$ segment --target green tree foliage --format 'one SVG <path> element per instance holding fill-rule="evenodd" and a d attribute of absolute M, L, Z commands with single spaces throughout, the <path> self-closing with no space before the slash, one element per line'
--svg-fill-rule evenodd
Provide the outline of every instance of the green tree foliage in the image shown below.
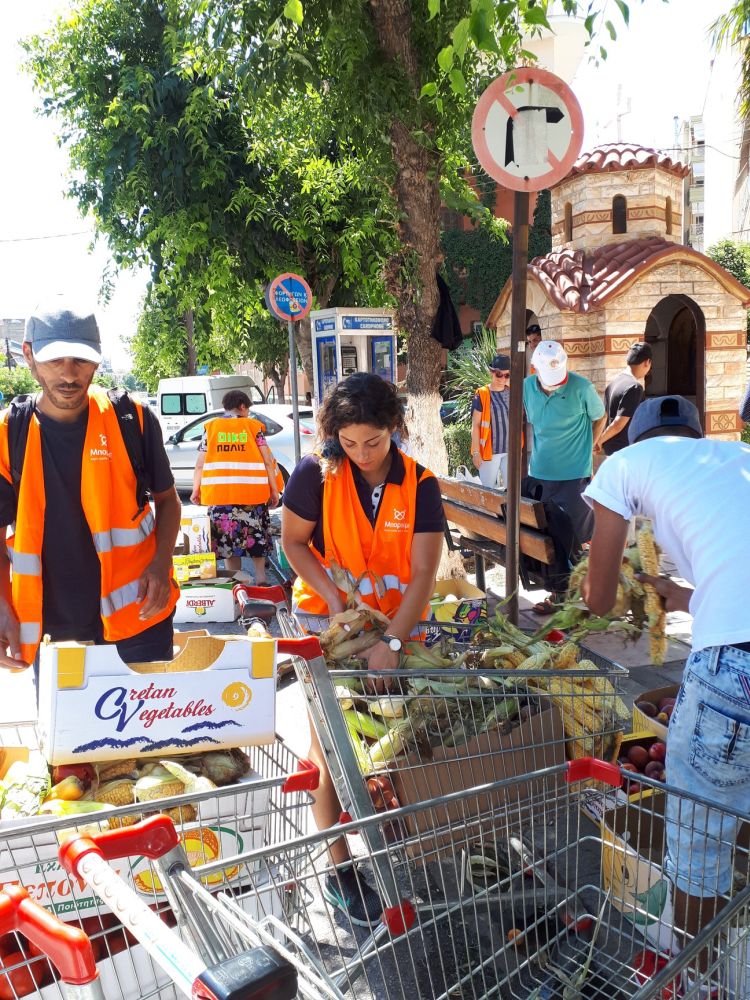
<path fill-rule="evenodd" d="M 279 271 L 293 269 L 305 272 L 321 305 L 343 297 L 375 305 L 384 298 L 379 272 L 395 227 L 382 215 L 383 182 L 350 147 L 336 138 L 323 96 L 308 89 L 274 102 L 241 88 L 233 71 L 212 74 L 194 47 L 203 21 L 198 0 L 179 6 L 161 0 L 80 0 L 71 16 L 60 19 L 49 32 L 28 42 L 29 62 L 47 114 L 57 117 L 72 166 L 69 189 L 83 211 L 92 213 L 118 264 L 148 263 L 153 277 L 144 318 L 135 344 L 154 333 L 153 353 L 145 340 L 135 365 L 151 383 L 160 374 L 189 371 L 199 362 L 225 367 L 256 355 L 276 367 L 284 356 L 269 359 L 267 341 L 251 339 L 262 300 L 262 284 Z M 193 325 L 193 344 L 186 331 Z"/>
<path fill-rule="evenodd" d="M 750 244 L 726 239 L 709 248 L 706 252 L 708 256 L 735 277 L 742 284 L 750 290 Z M 750 344 L 750 310 L 747 314 L 747 339 Z"/>
<path fill-rule="evenodd" d="M 2 404 L 3 408 L 14 398 L 19 395 L 31 393 L 39 391 L 40 387 L 27 367 L 16 366 L 12 368 L 0 367 L 0 391 L 3 395 Z"/>
<path fill-rule="evenodd" d="M 445 254 L 445 274 L 456 309 L 463 303 L 479 310 L 481 317 L 485 320 L 512 271 L 512 233 L 508 235 L 482 226 L 477 226 L 470 229 L 446 229 L 442 235 L 442 243 Z M 529 230 L 529 259 L 546 254 L 551 250 L 551 200 L 549 191 L 541 191 L 537 199 L 533 223 Z M 493 200 L 496 187 L 492 184 Z"/>

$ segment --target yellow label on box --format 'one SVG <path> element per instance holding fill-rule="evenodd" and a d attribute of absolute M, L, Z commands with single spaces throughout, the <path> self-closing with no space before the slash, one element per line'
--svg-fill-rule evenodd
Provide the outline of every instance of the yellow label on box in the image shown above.
<path fill-rule="evenodd" d="M 216 557 L 214 553 L 193 553 L 193 554 L 173 556 L 173 565 L 177 582 L 184 583 L 194 579 L 214 579 L 216 575 Z"/>

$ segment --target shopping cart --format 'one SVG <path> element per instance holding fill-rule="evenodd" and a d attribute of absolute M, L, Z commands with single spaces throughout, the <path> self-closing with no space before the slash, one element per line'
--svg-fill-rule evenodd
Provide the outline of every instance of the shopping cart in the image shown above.
<path fill-rule="evenodd" d="M 253 772 L 239 783 L 197 793 L 190 793 L 140 804 L 131 803 L 80 816 L 59 818 L 45 817 L 0 823 L 0 890 L 15 886 L 24 887 L 32 898 L 90 935 L 99 962 L 107 1000 L 138 1000 L 142 997 L 160 995 L 159 989 L 169 987 L 164 996 L 175 995 L 169 981 L 110 913 L 101 910 L 98 900 L 80 880 L 71 879 L 58 863 L 58 844 L 77 825 L 91 823 L 116 826 L 132 825 L 148 814 L 166 810 L 176 818 L 183 845 L 193 865 L 219 859 L 223 863 L 207 883 L 209 890 L 234 885 L 238 891 L 258 874 L 254 866 L 222 861 L 263 845 L 287 841 L 305 835 L 309 819 L 310 791 L 317 787 L 317 767 L 299 757 L 278 737 L 273 743 L 247 748 Z M 141 900 L 171 920 L 167 896 L 157 874 L 146 857 L 138 857 L 118 869 Z M 35 723 L 29 721 L 0 727 L 0 748 L 38 747 Z M 61 997 L 52 965 L 39 958 L 37 979 L 46 997 Z M 288 891 L 279 900 L 279 917 L 284 917 L 284 908 L 294 908 L 293 877 Z M 279 642 L 281 651 L 295 649 L 298 644 Z M 0 997 L 15 995 L 4 991 L 0 975 Z"/>
<path fill-rule="evenodd" d="M 476 665 L 467 658 L 460 668 L 407 669 L 377 672 L 390 686 L 389 694 L 376 694 L 371 687 L 372 672 L 328 668 L 315 636 L 307 639 L 312 654 L 293 660 L 301 687 L 344 813 L 359 819 L 397 802 L 405 805 L 562 763 L 567 756 L 615 758 L 628 710 L 618 696 L 627 671 L 616 665 L 591 665 L 591 669 L 499 669 L 482 667 L 482 652 L 474 654 Z M 281 610 L 278 621 L 285 634 L 299 634 L 299 622 Z M 472 647 L 452 645 L 451 649 L 471 651 Z"/>
<path fill-rule="evenodd" d="M 666 847 L 661 813 L 666 794 L 677 796 L 686 819 L 704 805 L 734 830 L 750 816 L 725 812 L 695 797 L 644 779 L 641 797 L 631 800 L 619 790 L 626 771 L 589 758 L 463 791 L 238 856 L 237 864 L 255 864 L 262 874 L 244 894 L 252 895 L 270 883 L 274 895 L 289 892 L 290 871 L 296 872 L 296 906 L 286 921 L 277 918 L 259 896 L 254 913 L 232 889 L 211 894 L 201 883 L 217 872 L 217 862 L 190 869 L 165 817 L 156 818 L 141 826 L 73 840 L 61 849 L 61 859 L 74 876 L 94 888 L 187 996 L 197 971 L 260 968 L 266 992 L 256 994 L 246 976 L 242 991 L 214 996 L 252 997 L 357 998 L 364 1000 L 443 1000 L 496 997 L 508 1000 L 693 998 L 709 996 L 740 1000 L 749 986 L 750 888 L 747 884 L 747 851 L 731 839 L 732 862 L 746 882 L 724 895 L 720 912 L 692 938 L 680 928 L 666 904 L 657 911 L 647 893 L 616 878 L 625 861 L 613 861 L 611 830 L 648 831 L 652 867 Z M 343 833 L 368 833 L 358 843 L 373 842 L 373 827 L 397 826 L 399 835 L 382 854 L 401 896 L 366 940 L 341 912 L 333 918 L 320 897 L 328 869 L 325 848 Z M 150 853 L 165 885 L 186 952 L 108 865 L 108 860 L 133 852 Z M 606 783 L 612 798 L 600 824 L 590 819 L 590 780 Z M 618 849 L 628 864 L 644 847 L 622 838 Z M 653 943 L 655 933 L 669 938 L 670 950 Z M 264 951 L 255 961 L 246 956 L 254 947 Z M 693 825 L 694 838 L 704 831 Z"/>

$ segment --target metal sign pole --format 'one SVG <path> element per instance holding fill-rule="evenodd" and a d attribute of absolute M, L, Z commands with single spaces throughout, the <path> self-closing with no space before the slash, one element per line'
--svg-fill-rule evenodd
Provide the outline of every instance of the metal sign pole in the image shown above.
<path fill-rule="evenodd" d="M 511 342 L 510 350 L 511 364 L 508 438 L 508 472 L 506 518 L 506 547 L 505 578 L 506 613 L 514 624 L 518 624 L 518 602 L 520 543 L 520 508 L 523 420 L 523 383 L 526 373 L 526 358 L 525 351 L 529 197 L 529 192 L 516 191 L 514 194 L 512 271 Z"/>
<path fill-rule="evenodd" d="M 299 407 L 297 377 L 297 361 L 296 344 L 294 322 L 290 319 L 288 323 L 289 349 L 289 365 L 293 412 L 294 436 L 295 464 L 300 463 L 301 452 L 299 419 Z"/>

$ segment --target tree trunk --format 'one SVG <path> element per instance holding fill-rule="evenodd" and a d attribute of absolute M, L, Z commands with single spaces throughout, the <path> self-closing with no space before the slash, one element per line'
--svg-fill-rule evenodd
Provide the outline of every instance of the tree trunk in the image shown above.
<path fill-rule="evenodd" d="M 407 336 L 408 363 L 406 385 L 408 400 L 407 418 L 412 455 L 437 474 L 447 474 L 447 455 L 440 416 L 440 377 L 442 366 L 442 347 L 430 336 L 440 302 L 436 276 L 442 257 L 440 227 L 439 154 L 436 148 L 427 148 L 423 136 L 420 142 L 404 122 L 394 119 L 390 131 L 391 147 L 396 168 L 395 191 L 401 219 L 400 228 L 402 251 L 387 267 L 386 282 L 398 301 L 399 327 Z M 380 46 L 387 58 L 396 63 L 404 74 L 412 92 L 414 104 L 418 108 L 420 79 L 412 29 L 410 0 L 370 0 L 373 21 Z M 439 571 L 440 576 L 465 576 L 460 557 L 445 552 Z M 420 129 L 432 139 L 434 125 L 426 120 Z"/>
<path fill-rule="evenodd" d="M 196 349 L 194 339 L 194 314 L 192 309 L 189 309 L 184 312 L 183 319 L 185 328 L 186 348 L 186 375 L 197 375 L 197 360 Z"/>
<path fill-rule="evenodd" d="M 308 315 L 308 317 L 299 321 L 296 327 L 296 342 L 297 348 L 309 388 L 314 399 L 315 393 L 313 367 L 311 321 Z M 294 359 L 294 372 L 296 376 L 296 359 Z"/>
<path fill-rule="evenodd" d="M 271 380 L 275 388 L 276 392 L 277 402 L 284 403 L 286 399 L 285 384 L 289 369 L 289 365 L 288 358 L 285 357 L 278 365 L 273 365 L 263 366 L 263 371 L 264 377 Z"/>

